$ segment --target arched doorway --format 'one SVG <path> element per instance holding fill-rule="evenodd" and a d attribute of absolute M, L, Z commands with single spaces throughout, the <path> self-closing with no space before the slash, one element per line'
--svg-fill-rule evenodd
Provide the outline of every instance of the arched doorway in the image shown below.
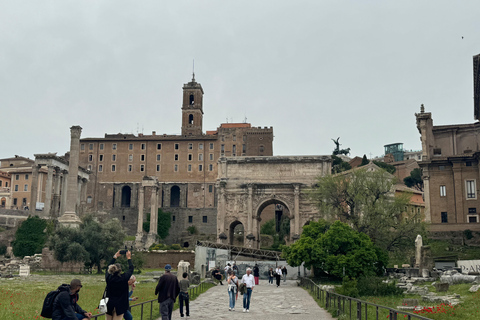
<path fill-rule="evenodd" d="M 4 196 L 1 200 L 0 205 L 1 207 L 5 207 L 6 205 L 6 199 Z"/>
<path fill-rule="evenodd" d="M 229 243 L 230 245 L 243 246 L 244 244 L 244 228 L 243 224 L 239 221 L 238 220 L 231 223 L 229 229 Z"/>
<path fill-rule="evenodd" d="M 170 207 L 179 207 L 180 205 L 180 188 L 177 186 L 173 186 L 170 191 Z"/>
<path fill-rule="evenodd" d="M 131 195 L 131 189 L 129 186 L 125 186 L 122 188 L 121 197 L 121 207 L 130 207 Z"/>
<path fill-rule="evenodd" d="M 290 210 L 284 201 L 273 198 L 263 202 L 258 208 L 256 215 L 257 219 L 253 221 L 257 221 L 257 225 L 255 237 L 259 243 L 259 247 L 276 249 L 281 244 L 286 244 L 290 239 L 290 233 L 291 221 Z"/>

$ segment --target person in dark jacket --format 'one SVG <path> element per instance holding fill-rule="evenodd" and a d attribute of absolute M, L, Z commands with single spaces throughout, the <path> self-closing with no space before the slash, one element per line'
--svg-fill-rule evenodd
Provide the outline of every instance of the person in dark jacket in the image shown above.
<path fill-rule="evenodd" d="M 127 250 L 126 255 L 129 267 L 128 271 L 122 274 L 122 270 L 121 265 L 115 262 L 117 258 L 122 254 L 118 251 L 110 262 L 106 272 L 106 295 L 109 299 L 107 305 L 106 320 L 122 320 L 124 313 L 129 309 L 129 286 L 128 282 L 133 273 L 134 269 L 131 259 L 131 252 Z"/>
<path fill-rule="evenodd" d="M 155 290 L 155 295 L 159 294 L 158 295 L 158 301 L 160 305 L 160 312 L 163 320 L 171 320 L 173 308 L 175 302 L 178 295 L 179 295 L 180 289 L 179 283 L 177 277 L 171 273 L 171 267 L 168 263 L 165 267 L 165 275 L 161 276 Z"/>
<path fill-rule="evenodd" d="M 87 312 L 80 307 L 77 303 L 79 299 L 78 293 L 82 287 L 80 279 L 73 279 L 69 285 L 64 284 L 57 289 L 61 291 L 59 292 L 54 301 L 53 306 L 52 320 L 83 320 L 90 319 L 93 313 Z"/>
<path fill-rule="evenodd" d="M 258 264 L 255 264 L 254 268 L 253 269 L 253 273 L 254 277 L 255 285 L 259 285 L 259 272 L 260 274 Z"/>

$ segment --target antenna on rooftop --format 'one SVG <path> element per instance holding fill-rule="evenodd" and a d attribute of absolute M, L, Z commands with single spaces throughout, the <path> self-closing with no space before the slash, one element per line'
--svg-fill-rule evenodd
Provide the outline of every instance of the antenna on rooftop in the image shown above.
<path fill-rule="evenodd" d="M 194 60 L 193 58 L 193 63 L 192 74 L 193 74 L 192 78 L 192 82 L 195 82 L 195 78 L 194 67 Z"/>

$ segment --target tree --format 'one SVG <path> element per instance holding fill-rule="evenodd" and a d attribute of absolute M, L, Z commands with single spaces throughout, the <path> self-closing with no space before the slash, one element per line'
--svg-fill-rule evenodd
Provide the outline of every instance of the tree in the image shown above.
<path fill-rule="evenodd" d="M 351 165 L 347 162 L 344 161 L 339 157 L 335 155 L 332 155 L 332 174 L 334 174 L 349 170 L 351 169 Z"/>
<path fill-rule="evenodd" d="M 404 178 L 404 182 L 406 186 L 415 188 L 418 190 L 423 191 L 423 186 L 422 170 L 419 168 L 415 168 L 410 172 L 410 176 Z"/>
<path fill-rule="evenodd" d="M 378 161 L 373 161 L 374 164 L 388 172 L 388 173 L 393 174 L 397 171 L 396 170 L 395 166 L 389 164 L 384 162 Z"/>
<path fill-rule="evenodd" d="M 47 239 L 47 227 L 48 225 L 47 220 L 42 219 L 37 216 L 30 216 L 20 225 L 15 234 L 15 239 L 12 243 L 13 248 L 13 254 L 18 257 L 30 256 L 37 253 L 41 253 Z"/>
<path fill-rule="evenodd" d="M 365 156 L 363 156 L 361 164 L 358 166 L 363 166 L 369 164 L 369 160 L 367 158 L 365 154 L 363 155 Z"/>
<path fill-rule="evenodd" d="M 80 262 L 84 262 L 87 267 L 97 267 L 97 272 L 102 273 L 101 264 L 103 260 L 109 260 L 112 255 L 117 251 L 122 248 L 124 241 L 126 235 L 120 223 L 117 219 L 110 220 L 105 223 L 99 223 L 91 216 L 89 215 L 84 217 L 79 228 L 74 228 L 59 226 L 50 240 L 50 246 L 54 251 L 54 256 L 58 261 L 63 262 L 73 261 Z"/>
<path fill-rule="evenodd" d="M 158 236 L 162 239 L 165 239 L 169 234 L 169 230 L 171 226 L 171 213 L 167 212 L 165 212 L 161 209 L 158 209 L 157 231 Z M 147 218 L 145 222 L 143 224 L 143 230 L 147 232 L 151 231 L 150 230 L 150 213 L 147 213 Z"/>
<path fill-rule="evenodd" d="M 311 194 L 312 199 L 326 216 L 335 219 L 339 219 L 351 225 L 354 230 L 367 234 L 375 244 L 384 250 L 390 251 L 413 245 L 416 235 L 424 232 L 424 225 L 418 221 L 422 220 L 417 211 L 409 212 L 405 209 L 409 206 L 411 194 L 407 193 L 396 195 L 394 190 L 395 178 L 384 170 L 369 171 L 361 167 L 348 174 L 342 174 L 320 177 Z"/>
<path fill-rule="evenodd" d="M 354 230 L 346 224 L 336 220 L 331 226 L 325 219 L 318 222 L 311 222 L 306 226 L 298 241 L 288 247 L 283 247 L 283 255 L 286 259 L 288 264 L 292 266 L 299 266 L 303 261 L 307 268 L 313 267 L 316 273 L 323 272 L 332 276 L 340 278 L 346 276 L 352 278 L 356 278 L 360 276 L 371 276 L 379 273 L 378 265 L 386 265 L 385 255 L 381 256 L 382 261 L 377 254 L 378 249 L 374 245 L 367 235 Z"/>

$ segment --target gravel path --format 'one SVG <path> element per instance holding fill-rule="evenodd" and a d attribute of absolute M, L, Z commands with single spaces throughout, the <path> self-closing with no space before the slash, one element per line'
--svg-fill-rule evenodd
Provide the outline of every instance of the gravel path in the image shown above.
<path fill-rule="evenodd" d="M 254 288 L 252 295 L 250 309 L 250 313 L 242 313 L 243 297 L 239 294 L 234 312 L 228 310 L 228 297 L 226 285 L 213 287 L 203 294 L 190 304 L 190 317 L 181 318 L 179 310 L 175 310 L 171 319 L 210 319 L 214 320 L 219 319 L 243 319 L 276 320 L 289 319 L 300 320 L 329 320 L 333 319 L 330 314 L 318 306 L 311 296 L 303 289 L 297 286 L 296 281 L 292 280 L 282 281 L 281 286 L 277 288 L 276 285 L 269 285 L 267 280 L 261 281 L 259 285 Z"/>

